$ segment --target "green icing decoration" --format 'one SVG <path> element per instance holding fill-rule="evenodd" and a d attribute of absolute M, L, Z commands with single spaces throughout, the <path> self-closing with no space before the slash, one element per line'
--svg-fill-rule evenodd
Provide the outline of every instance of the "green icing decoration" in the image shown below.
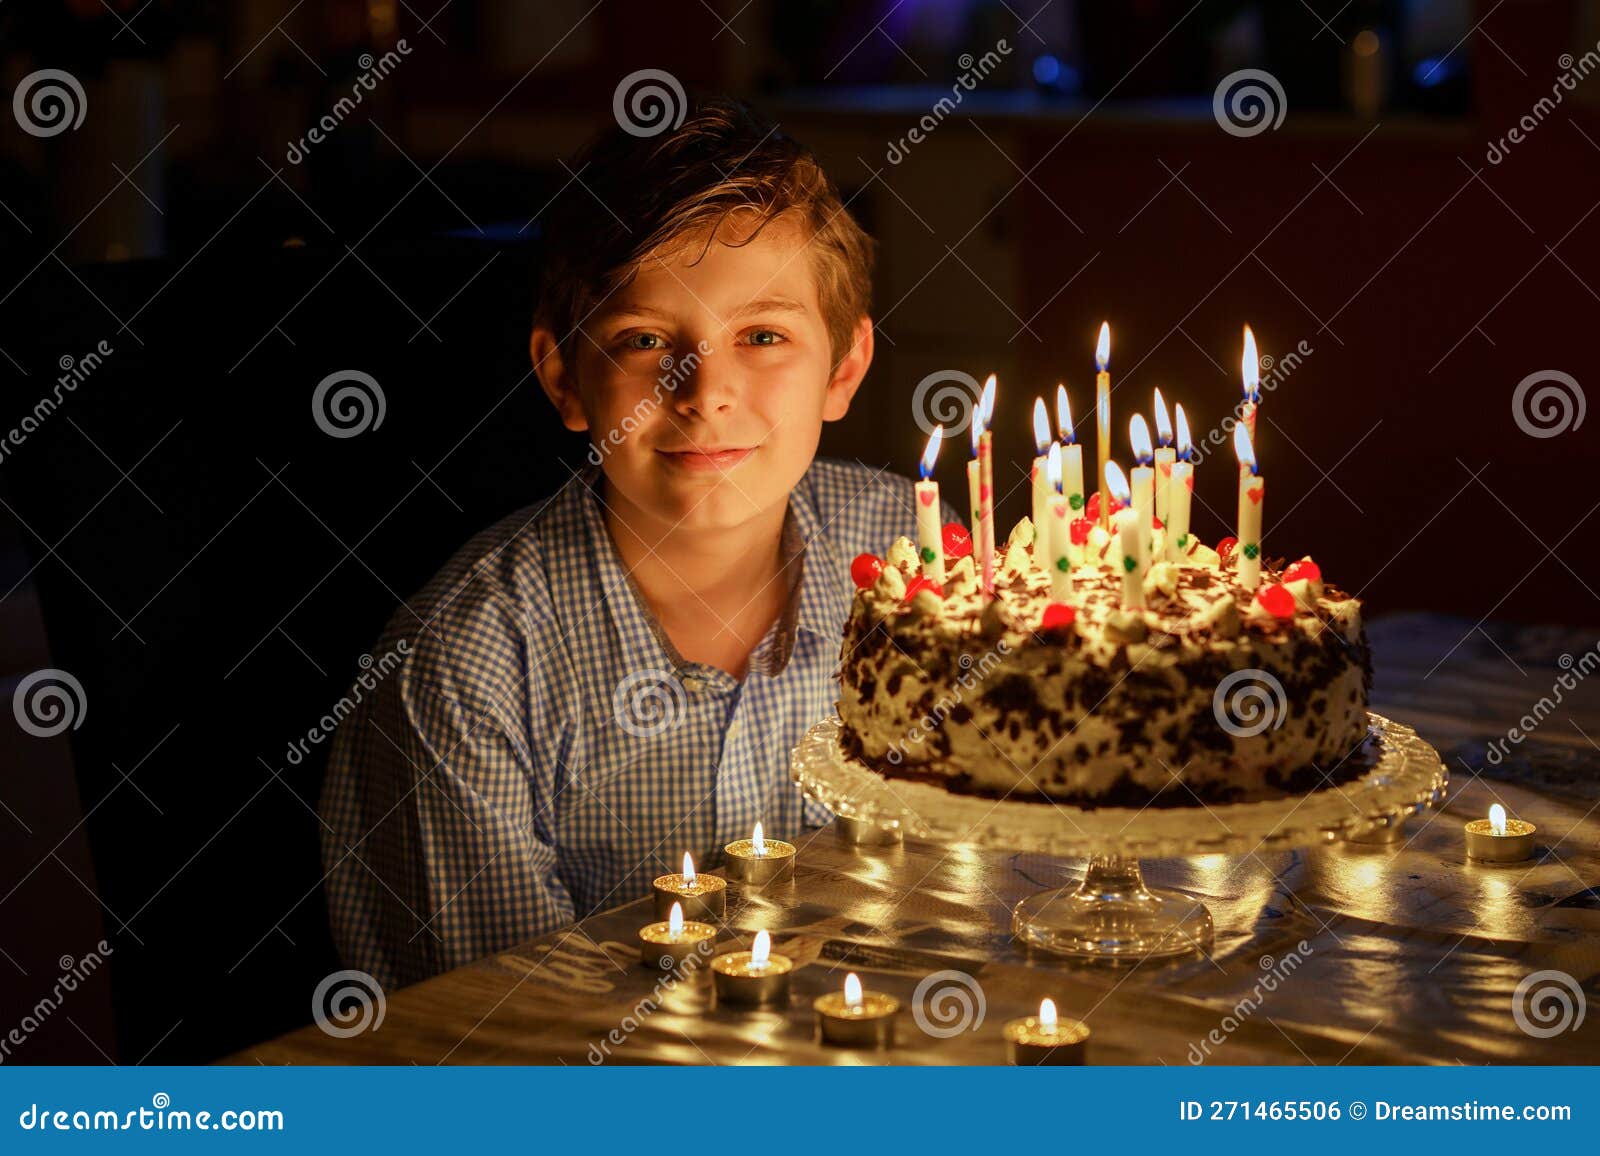
<path fill-rule="evenodd" d="M 1137 568 L 1137 560 L 1131 556 L 1124 555 L 1123 564 L 1125 571 L 1131 573 Z"/>
<path fill-rule="evenodd" d="M 1243 545 L 1243 552 L 1245 557 L 1253 560 L 1257 558 L 1259 554 L 1259 548 L 1258 544 L 1252 543 Z"/>
<path fill-rule="evenodd" d="M 1067 557 L 1058 557 L 1056 561 L 1056 568 L 1062 572 L 1067 572 L 1070 564 Z"/>
<path fill-rule="evenodd" d="M 1085 503 L 1082 493 L 1074 493 L 1069 496 L 1068 501 L 1071 509 L 1075 511 L 1082 509 Z"/>
<path fill-rule="evenodd" d="M 924 546 L 921 550 L 921 558 L 923 562 L 930 563 L 934 561 L 935 553 L 932 548 Z"/>

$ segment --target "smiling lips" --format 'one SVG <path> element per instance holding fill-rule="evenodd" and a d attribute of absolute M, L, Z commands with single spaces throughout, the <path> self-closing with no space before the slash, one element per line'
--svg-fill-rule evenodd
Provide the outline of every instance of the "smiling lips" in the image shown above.
<path fill-rule="evenodd" d="M 726 470 L 741 462 L 754 452 L 755 447 L 716 449 L 714 450 L 658 451 L 672 464 L 688 470 Z"/>

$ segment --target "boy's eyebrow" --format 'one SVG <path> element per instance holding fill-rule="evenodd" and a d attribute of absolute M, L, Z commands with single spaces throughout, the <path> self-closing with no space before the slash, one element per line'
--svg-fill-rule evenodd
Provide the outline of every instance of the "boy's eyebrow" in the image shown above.
<path fill-rule="evenodd" d="M 803 314 L 808 311 L 805 305 L 791 298 L 780 296 L 770 296 L 750 301 L 729 315 L 734 319 L 758 313 L 779 312 Z M 642 317 L 671 320 L 673 315 L 667 311 L 658 309 L 642 303 L 623 302 L 603 311 L 600 315 L 605 321 L 625 317 Z"/>

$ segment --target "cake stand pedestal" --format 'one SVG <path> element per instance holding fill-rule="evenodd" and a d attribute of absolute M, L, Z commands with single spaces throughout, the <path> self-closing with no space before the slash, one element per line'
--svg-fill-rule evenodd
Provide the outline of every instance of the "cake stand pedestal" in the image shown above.
<path fill-rule="evenodd" d="M 1442 799 L 1449 777 L 1437 752 L 1408 727 L 1372 713 L 1367 741 L 1340 768 L 1345 778 L 1311 793 L 1258 802 L 1172 807 L 1086 809 L 1050 801 L 951 794 L 937 785 L 886 778 L 845 753 L 840 744 L 840 720 L 834 716 L 813 726 L 793 752 L 792 773 L 807 795 L 863 824 L 895 825 L 917 839 L 1088 859 L 1088 869 L 1082 884 L 1041 891 L 1022 900 L 1013 910 L 1011 928 L 1019 942 L 1039 951 L 1090 960 L 1141 960 L 1209 951 L 1213 934 L 1212 918 L 1201 901 L 1182 893 L 1147 888 L 1138 858 L 1284 850 L 1356 837 L 1390 825 Z"/>

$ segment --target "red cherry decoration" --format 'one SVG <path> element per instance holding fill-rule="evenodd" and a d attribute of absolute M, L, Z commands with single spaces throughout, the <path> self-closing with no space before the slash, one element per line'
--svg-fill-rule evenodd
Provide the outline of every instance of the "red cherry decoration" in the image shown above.
<path fill-rule="evenodd" d="M 1319 567 L 1312 559 L 1306 558 L 1289 566 L 1281 576 L 1284 583 L 1302 580 L 1315 583 L 1321 581 L 1322 575 Z"/>
<path fill-rule="evenodd" d="M 1092 518 L 1085 517 L 1072 520 L 1070 527 L 1071 541 L 1073 545 L 1082 546 L 1086 544 L 1095 523 Z"/>
<path fill-rule="evenodd" d="M 1091 494 L 1086 505 L 1085 514 L 1091 521 L 1098 521 L 1100 513 L 1101 499 L 1100 491 Z M 1111 500 L 1110 511 L 1112 516 L 1124 508 L 1126 504 L 1113 496 Z"/>
<path fill-rule="evenodd" d="M 851 565 L 850 571 L 852 579 L 857 587 L 864 589 L 874 585 L 885 566 L 884 560 L 870 553 L 863 553 L 856 556 Z"/>
<path fill-rule="evenodd" d="M 1228 559 L 1238 544 L 1238 538 L 1231 536 L 1220 539 L 1215 548 L 1220 560 L 1225 561 Z"/>
<path fill-rule="evenodd" d="M 1042 613 L 1040 630 L 1050 630 L 1070 626 L 1076 619 L 1076 608 L 1068 604 L 1057 602 L 1050 602 Z"/>
<path fill-rule="evenodd" d="M 943 525 L 941 532 L 944 552 L 947 557 L 957 559 L 971 555 L 973 551 L 973 544 L 970 532 L 959 523 L 954 522 Z"/>
<path fill-rule="evenodd" d="M 1292 618 L 1295 611 L 1295 599 L 1283 584 L 1273 584 L 1258 591 L 1256 601 L 1265 609 L 1277 618 L 1284 619 Z"/>
<path fill-rule="evenodd" d="M 923 575 L 916 575 L 907 585 L 904 600 L 908 602 L 915 597 L 918 592 L 924 589 L 930 590 L 942 600 L 945 596 L 942 587 Z"/>

